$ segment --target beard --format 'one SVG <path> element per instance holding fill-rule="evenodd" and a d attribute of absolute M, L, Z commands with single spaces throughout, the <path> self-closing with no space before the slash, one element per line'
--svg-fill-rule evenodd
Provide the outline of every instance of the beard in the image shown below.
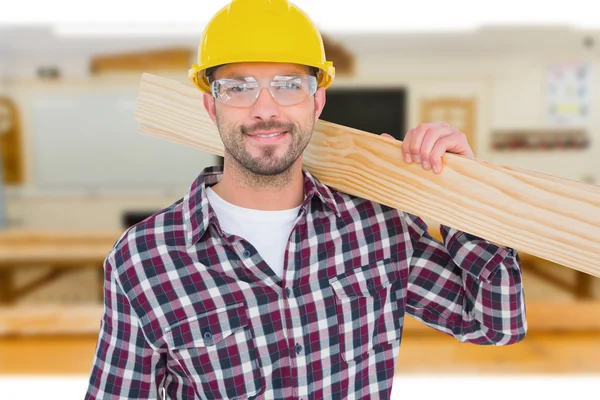
<path fill-rule="evenodd" d="M 240 166 L 252 175 L 259 177 L 272 177 L 281 175 L 289 171 L 291 167 L 302 154 L 310 141 L 314 127 L 314 117 L 313 113 L 303 124 L 285 123 L 274 121 L 262 121 L 252 125 L 240 125 L 238 129 L 231 123 L 225 121 L 217 110 L 216 114 L 217 126 L 226 151 L 236 162 Z M 284 132 L 291 137 L 291 141 L 286 139 L 289 144 L 283 155 L 279 148 L 286 145 L 279 143 L 271 144 L 265 143 L 257 147 L 261 154 L 255 155 L 250 154 L 246 143 L 248 135 L 258 131 L 274 131 Z"/>

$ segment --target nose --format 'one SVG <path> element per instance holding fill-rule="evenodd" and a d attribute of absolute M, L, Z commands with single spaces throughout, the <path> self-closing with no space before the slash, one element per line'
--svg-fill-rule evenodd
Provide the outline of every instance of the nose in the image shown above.
<path fill-rule="evenodd" d="M 280 113 L 279 106 L 275 101 L 267 88 L 262 88 L 256 101 L 252 107 L 252 117 L 255 119 L 262 120 L 264 121 L 274 119 L 278 117 Z"/>

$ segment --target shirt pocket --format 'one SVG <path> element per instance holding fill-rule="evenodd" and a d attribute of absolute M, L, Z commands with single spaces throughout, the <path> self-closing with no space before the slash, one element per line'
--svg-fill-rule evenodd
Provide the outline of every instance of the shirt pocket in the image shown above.
<path fill-rule="evenodd" d="M 395 298 L 397 291 L 391 291 L 392 285 L 399 284 L 399 280 L 395 263 L 388 258 L 377 262 L 350 270 L 329 280 L 334 293 L 339 330 L 340 351 L 342 359 L 348 362 L 353 362 L 363 358 L 367 353 L 375 347 L 389 344 L 400 338 L 403 313 L 402 301 Z"/>
<path fill-rule="evenodd" d="M 202 399 L 247 399 L 258 394 L 264 389 L 264 381 L 261 372 L 260 360 L 244 303 L 235 303 L 206 312 L 188 319 L 176 322 L 165 329 L 165 336 L 169 352 L 180 367 L 184 375 L 189 379 L 188 383 L 196 388 L 196 394 Z"/>

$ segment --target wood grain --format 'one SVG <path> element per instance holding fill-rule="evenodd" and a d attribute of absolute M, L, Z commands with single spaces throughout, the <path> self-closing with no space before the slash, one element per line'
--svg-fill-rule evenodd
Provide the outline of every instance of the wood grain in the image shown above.
<path fill-rule="evenodd" d="M 501 166 L 448 153 L 443 157 L 444 171 L 438 175 L 416 164 L 405 164 L 401 159 L 402 142 L 366 132 L 323 121 L 317 121 L 312 139 L 303 156 L 304 166 L 324 183 L 340 191 L 375 201 L 440 223 L 457 229 L 591 275 L 600 276 L 600 187 L 534 172 Z M 218 155 L 223 155 L 223 146 L 216 128 L 203 107 L 202 93 L 191 86 L 151 74 L 143 74 L 140 87 L 135 117 L 141 124 L 141 132 L 194 147 Z"/>

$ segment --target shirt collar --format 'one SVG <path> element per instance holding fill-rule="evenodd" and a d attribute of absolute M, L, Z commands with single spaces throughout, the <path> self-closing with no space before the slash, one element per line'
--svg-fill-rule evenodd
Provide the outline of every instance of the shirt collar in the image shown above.
<path fill-rule="evenodd" d="M 219 182 L 223 173 L 223 166 L 212 166 L 204 169 L 193 182 L 183 200 L 183 219 L 185 234 L 186 247 L 190 247 L 196 244 L 203 236 L 208 228 L 210 222 L 216 220 L 216 215 L 213 209 L 209 205 L 207 194 L 207 188 Z M 303 168 L 305 198 L 301 206 L 306 211 L 310 211 L 307 208 L 315 197 L 319 199 L 330 212 L 334 212 L 339 218 L 341 214 L 340 208 L 331 189 L 322 183 L 307 170 Z"/>

